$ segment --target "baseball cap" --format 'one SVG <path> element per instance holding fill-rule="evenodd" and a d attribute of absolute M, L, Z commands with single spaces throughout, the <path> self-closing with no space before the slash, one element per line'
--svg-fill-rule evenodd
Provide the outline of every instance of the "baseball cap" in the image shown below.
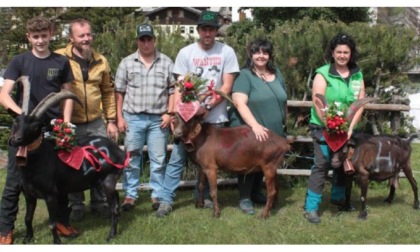
<path fill-rule="evenodd" d="M 136 30 L 137 34 L 137 38 L 140 38 L 144 36 L 156 37 L 154 36 L 153 27 L 149 24 L 142 24 L 138 25 Z"/>
<path fill-rule="evenodd" d="M 217 12 L 209 11 L 202 11 L 200 15 L 197 23 L 198 27 L 203 26 L 211 26 L 217 28 L 221 27 L 220 26 L 219 23 L 218 14 Z"/>

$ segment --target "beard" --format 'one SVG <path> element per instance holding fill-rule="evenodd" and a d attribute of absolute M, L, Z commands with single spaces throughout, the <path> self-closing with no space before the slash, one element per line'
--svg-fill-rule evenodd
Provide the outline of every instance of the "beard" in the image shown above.
<path fill-rule="evenodd" d="M 92 54 L 93 56 L 92 50 L 89 46 L 89 48 L 78 47 L 76 46 L 77 51 L 81 54 L 82 58 L 88 61 L 89 63 L 92 59 Z"/>

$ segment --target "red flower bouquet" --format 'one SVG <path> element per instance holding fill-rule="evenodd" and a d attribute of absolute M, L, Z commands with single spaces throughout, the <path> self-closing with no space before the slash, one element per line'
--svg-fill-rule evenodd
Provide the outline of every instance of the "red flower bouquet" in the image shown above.
<path fill-rule="evenodd" d="M 190 73 L 186 75 L 181 79 L 177 81 L 176 85 L 179 89 L 182 95 L 182 102 L 185 103 L 198 100 L 198 95 L 205 87 L 205 85 L 207 81 L 207 79 L 203 79 L 194 74 Z"/>
<path fill-rule="evenodd" d="M 176 86 L 178 87 L 181 94 L 181 99 L 176 104 L 176 108 L 180 116 L 186 121 L 190 120 L 197 112 L 200 107 L 200 102 L 198 101 L 198 97 L 199 93 L 203 91 L 205 87 L 207 80 L 201 78 L 194 74 L 188 74 L 184 76 L 184 77 L 177 81 Z"/>
<path fill-rule="evenodd" d="M 70 123 L 66 123 L 61 119 L 54 119 L 50 122 L 53 127 L 51 132 L 47 132 L 45 137 L 51 139 L 55 140 L 56 146 L 55 148 L 58 150 L 64 150 L 70 153 L 76 144 L 76 137 L 75 130 L 76 126 Z"/>
<path fill-rule="evenodd" d="M 346 119 L 344 118 L 345 112 L 347 108 L 345 105 L 338 102 L 333 102 L 332 105 L 325 109 L 326 115 L 326 129 L 324 132 L 324 136 L 327 143 L 331 149 L 335 152 L 341 148 L 347 141 L 347 137 L 348 123 Z"/>

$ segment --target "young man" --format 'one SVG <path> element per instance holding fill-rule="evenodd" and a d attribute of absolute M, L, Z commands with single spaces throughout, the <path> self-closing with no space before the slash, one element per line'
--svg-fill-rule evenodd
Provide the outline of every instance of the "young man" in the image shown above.
<path fill-rule="evenodd" d="M 17 89 L 16 97 L 12 98 L 11 95 L 17 79 L 21 76 L 28 76 L 31 84 L 29 105 L 28 112 L 30 113 L 42 99 L 52 92 L 60 92 L 61 88 L 70 89 L 70 83 L 73 79 L 73 77 L 68 60 L 64 57 L 49 50 L 49 44 L 52 37 L 52 25 L 49 20 L 43 17 L 34 17 L 28 21 L 26 27 L 27 31 L 26 36 L 32 47 L 31 50 L 16 56 L 12 59 L 4 75 L 5 81 L 0 93 L 0 103 L 5 109 L 13 111 L 18 114 L 22 114 L 22 110 L 19 105 L 23 96 L 21 88 Z M 15 159 L 17 148 L 8 146 L 8 161 L 6 181 L 2 196 L 0 208 L 0 244 L 13 244 L 13 231 L 18 209 L 18 201 L 21 190 L 19 169 L 16 165 Z M 72 100 L 67 99 L 64 103 L 63 114 L 60 110 L 60 106 L 52 107 L 47 111 L 44 122 L 46 128 L 50 127 L 50 121 L 55 118 L 63 117 L 65 122 L 70 122 L 73 104 Z M 57 225 L 58 231 L 65 234 L 76 232 L 69 226 Z"/>
<path fill-rule="evenodd" d="M 70 22 L 69 33 L 70 43 L 64 48 L 57 50 L 56 52 L 65 56 L 69 59 L 72 71 L 75 78 L 71 85 L 71 90 L 81 99 L 83 106 L 74 102 L 74 109 L 72 115 L 71 122 L 77 126 L 76 131 L 77 137 L 80 139 L 93 135 L 108 137 L 115 140 L 118 140 L 118 130 L 115 122 L 116 118 L 114 86 L 111 77 L 111 71 L 107 59 L 102 55 L 92 49 L 93 38 L 90 22 L 84 19 L 77 19 Z M 101 190 L 99 185 L 90 189 L 91 202 L 90 203 L 91 211 L 96 212 L 105 217 L 110 216 L 110 212 L 105 195 Z M 84 203 L 85 197 L 84 192 L 69 194 L 69 203 L 72 210 L 70 218 L 74 220 L 81 220 L 84 216 L 85 205 Z M 106 126 L 103 118 L 103 116 L 106 120 Z"/>
<path fill-rule="evenodd" d="M 140 168 L 143 152 L 143 146 L 147 142 L 148 151 L 150 162 L 150 185 L 152 189 L 151 197 L 154 211 L 159 207 L 158 192 L 162 189 L 165 167 L 166 150 L 171 117 L 167 114 L 170 97 L 170 86 L 174 79 L 172 73 L 173 63 L 170 58 L 155 49 L 155 38 L 152 25 L 142 24 L 137 27 L 137 34 L 136 41 L 138 50 L 121 61 L 116 74 L 115 84 L 117 111 L 117 124 L 120 132 L 126 132 L 125 149 L 131 153 L 131 159 L 129 165 L 124 170 L 123 187 L 126 197 L 121 209 L 128 211 L 133 209 L 138 196 L 138 187 L 140 183 Z"/>
<path fill-rule="evenodd" d="M 197 30 L 200 38 L 198 42 L 189 45 L 181 49 L 177 56 L 173 72 L 178 77 L 186 75 L 188 73 L 197 73 L 199 68 L 201 72 L 201 78 L 208 80 L 206 85 L 215 84 L 214 89 L 217 89 L 227 94 L 230 94 L 235 76 L 239 71 L 238 61 L 234 50 L 229 46 L 215 40 L 219 26 L 218 13 L 209 11 L 203 11 L 200 15 L 197 25 Z M 186 154 L 182 142 L 175 144 L 168 164 L 164 178 L 164 186 L 159 195 L 160 202 L 160 206 L 156 214 L 157 217 L 162 217 L 170 213 L 175 195 L 175 191 L 179 184 L 186 159 Z M 227 110 L 227 102 L 223 99 L 216 100 L 212 98 L 207 102 L 205 107 L 211 111 L 205 119 L 206 122 L 214 124 L 221 127 L 228 121 Z M 213 208 L 212 202 L 208 197 L 208 188 L 204 207 Z M 198 198 L 197 188 L 199 180 L 198 177 L 194 195 L 196 202 Z M 175 97 L 179 97 L 177 90 Z"/>

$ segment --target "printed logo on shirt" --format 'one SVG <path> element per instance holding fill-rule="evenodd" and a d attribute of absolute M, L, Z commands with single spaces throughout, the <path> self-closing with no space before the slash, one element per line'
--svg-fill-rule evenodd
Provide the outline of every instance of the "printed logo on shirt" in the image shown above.
<path fill-rule="evenodd" d="M 220 56 L 216 56 L 214 57 L 198 58 L 194 58 L 193 61 L 194 66 L 198 66 L 202 67 L 209 66 L 217 65 L 221 65 L 222 60 Z"/>
<path fill-rule="evenodd" d="M 49 68 L 48 71 L 47 76 L 47 80 L 52 80 L 59 75 L 59 69 L 53 68 Z"/>
<path fill-rule="evenodd" d="M 361 88 L 361 81 L 357 80 L 352 80 L 350 83 L 350 87 L 353 92 L 355 100 L 356 99 L 360 96 L 359 95 Z"/>

